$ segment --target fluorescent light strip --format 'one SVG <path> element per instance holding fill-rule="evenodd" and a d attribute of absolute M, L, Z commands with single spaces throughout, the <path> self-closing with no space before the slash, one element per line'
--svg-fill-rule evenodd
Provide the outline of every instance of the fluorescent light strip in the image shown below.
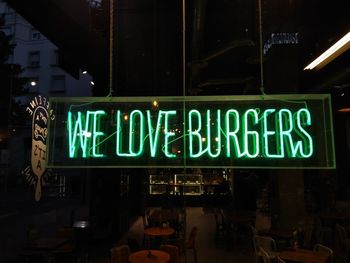
<path fill-rule="evenodd" d="M 316 67 L 320 68 L 324 66 L 334 59 L 342 53 L 346 51 L 350 46 L 346 48 L 342 48 L 350 41 L 350 32 L 348 32 L 348 33 L 322 54 L 307 66 L 303 69 L 306 70 L 311 70 L 315 68 Z"/>

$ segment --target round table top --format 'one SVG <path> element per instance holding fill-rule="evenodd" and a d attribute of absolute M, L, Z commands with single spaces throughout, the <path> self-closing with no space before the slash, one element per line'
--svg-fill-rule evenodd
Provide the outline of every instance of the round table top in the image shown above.
<path fill-rule="evenodd" d="M 131 254 L 128 258 L 128 262 L 131 263 L 165 263 L 169 262 L 170 258 L 170 255 L 167 253 L 163 251 L 157 250 L 142 250 Z"/>
<path fill-rule="evenodd" d="M 144 234 L 148 236 L 161 236 L 165 237 L 173 235 L 175 232 L 175 230 L 173 228 L 169 227 L 149 227 L 151 228 L 147 228 L 144 230 Z"/>

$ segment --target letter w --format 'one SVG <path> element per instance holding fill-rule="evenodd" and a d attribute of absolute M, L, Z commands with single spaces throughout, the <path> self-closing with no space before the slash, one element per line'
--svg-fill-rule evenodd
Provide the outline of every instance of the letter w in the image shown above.
<path fill-rule="evenodd" d="M 77 112 L 77 117 L 76 121 L 72 120 L 72 114 L 69 110 L 68 115 L 68 121 L 69 143 L 69 157 L 72 158 L 78 157 L 76 155 L 77 150 L 76 147 L 77 141 L 77 137 L 79 137 L 80 147 L 82 150 L 82 157 L 85 158 L 87 157 L 87 141 L 88 137 L 92 137 L 88 135 L 89 119 L 90 112 L 88 110 L 87 113 L 85 125 L 85 129 L 83 129 L 84 119 L 84 117 L 81 112 Z"/>

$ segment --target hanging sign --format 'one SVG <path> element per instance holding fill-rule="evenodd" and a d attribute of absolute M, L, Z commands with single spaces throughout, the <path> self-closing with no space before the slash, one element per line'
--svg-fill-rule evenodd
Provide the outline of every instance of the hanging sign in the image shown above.
<path fill-rule="evenodd" d="M 46 143 L 48 132 L 47 126 L 49 120 L 53 121 L 55 117 L 51 108 L 50 110 L 49 102 L 46 97 L 39 95 L 32 100 L 26 108 L 26 110 L 30 115 L 32 119 L 32 140 L 31 161 L 31 165 L 25 168 L 22 172 L 28 182 L 34 186 L 35 190 L 35 200 L 38 201 L 41 199 L 42 193 L 43 178 L 47 170 L 46 167 L 46 154 L 47 148 Z"/>
<path fill-rule="evenodd" d="M 228 96 L 183 97 L 103 98 L 51 98 L 50 103 L 56 113 L 56 118 L 50 122 L 48 161 L 49 167 L 225 167 L 248 168 L 321 168 L 326 169 L 335 168 L 335 162 L 330 95 L 312 95 Z"/>

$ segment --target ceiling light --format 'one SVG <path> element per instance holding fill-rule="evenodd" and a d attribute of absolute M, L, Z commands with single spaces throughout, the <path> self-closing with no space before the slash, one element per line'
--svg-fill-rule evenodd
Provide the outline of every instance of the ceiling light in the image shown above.
<path fill-rule="evenodd" d="M 340 55 L 350 48 L 350 32 L 348 32 L 348 33 L 333 45 L 328 49 L 312 62 L 303 69 L 305 70 L 320 69 L 326 65 Z"/>

